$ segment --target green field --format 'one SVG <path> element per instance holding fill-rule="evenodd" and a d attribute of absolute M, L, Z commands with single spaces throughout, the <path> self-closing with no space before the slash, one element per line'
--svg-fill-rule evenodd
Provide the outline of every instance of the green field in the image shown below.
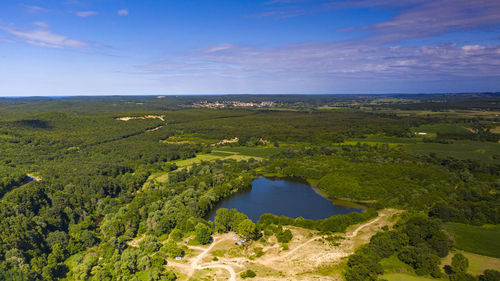
<path fill-rule="evenodd" d="M 463 160 L 468 159 L 475 160 L 487 163 L 499 163 L 500 148 L 500 144 L 491 142 L 465 141 L 456 141 L 450 144 L 427 143 L 410 144 L 402 147 L 403 150 L 413 154 L 426 155 L 430 153 L 435 153 L 439 158 L 451 157 Z"/>
<path fill-rule="evenodd" d="M 172 161 L 180 168 L 187 167 L 192 165 L 196 163 L 199 163 L 203 161 L 211 161 L 219 159 L 234 159 L 239 161 L 240 160 L 247 160 L 251 158 L 256 158 L 251 156 L 236 154 L 238 153 L 227 153 L 219 151 L 214 151 L 211 153 L 207 154 L 201 153 L 203 154 L 198 154 L 196 157 L 182 160 Z"/>
<path fill-rule="evenodd" d="M 477 254 L 500 258 L 500 225 L 476 226 L 468 225 L 457 223 L 446 223 L 445 228 L 455 240 L 455 247 L 458 249 Z"/>
<path fill-rule="evenodd" d="M 414 269 L 410 266 L 404 263 L 400 260 L 398 259 L 396 254 L 393 255 L 387 258 L 382 259 L 380 262 L 383 268 L 385 274 L 410 274 L 414 275 Z"/>
<path fill-rule="evenodd" d="M 482 255 L 475 254 L 459 250 L 457 250 L 450 253 L 447 257 L 443 258 L 441 266 L 450 265 L 451 263 L 452 256 L 457 253 L 461 253 L 468 259 L 469 263 L 468 273 L 475 275 L 479 275 L 483 273 L 487 269 L 500 269 L 500 259 L 498 258 L 490 257 Z"/>
<path fill-rule="evenodd" d="M 240 154 L 240 155 L 258 157 L 265 158 L 277 153 L 281 151 L 287 150 L 288 149 L 287 145 L 282 147 L 226 147 L 218 148 L 218 151 L 233 152 Z"/>
<path fill-rule="evenodd" d="M 430 281 L 439 280 L 429 277 L 424 277 L 411 275 L 399 273 L 393 273 L 389 274 L 386 274 L 382 275 L 382 279 L 384 279 L 390 281 Z"/>
<path fill-rule="evenodd" d="M 441 124 L 427 124 L 423 125 L 413 128 L 413 131 L 416 132 L 435 133 L 434 134 L 440 133 L 443 134 L 469 134 L 470 132 L 469 130 L 460 124 L 449 124 L 443 123 Z"/>

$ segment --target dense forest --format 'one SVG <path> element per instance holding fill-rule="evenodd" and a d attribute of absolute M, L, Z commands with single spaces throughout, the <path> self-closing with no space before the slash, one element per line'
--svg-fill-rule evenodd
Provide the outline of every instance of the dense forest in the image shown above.
<path fill-rule="evenodd" d="M 268 234 L 275 235 L 282 244 L 293 239 L 287 225 L 327 233 L 343 233 L 350 226 L 377 217 L 377 212 L 387 207 L 405 211 L 394 227 L 373 236 L 368 244 L 359 248 L 348 259 L 343 275 L 346 280 L 377 280 L 383 272 L 380 260 L 393 256 L 414 269 L 416 274 L 453 280 L 496 280 L 497 267 L 477 277 L 467 273 L 463 258 L 456 255 L 453 268 L 441 269 L 440 262 L 454 247 L 453 239 L 443 230 L 443 224 L 451 222 L 477 226 L 500 224 L 499 173 L 500 169 L 499 94 L 466 95 L 368 96 L 283 96 L 137 97 L 89 97 L 0 99 L 0 280 L 174 280 L 180 276 L 165 260 L 183 256 L 187 249 L 181 242 L 190 237 L 201 245 L 209 244 L 214 234 L 236 231 L 245 239 L 256 240 Z M 237 192 L 251 188 L 252 180 L 261 175 L 299 178 L 318 188 L 324 196 L 364 205 L 366 211 L 335 216 L 317 221 L 264 214 L 256 224 L 237 211 L 220 209 L 214 222 L 206 221 L 206 215 L 222 200 Z M 251 107 L 195 108 L 195 103 L 227 101 L 259 102 L 272 101 L 275 105 L 268 107 Z M 164 176 L 166 180 L 156 180 L 157 175 Z M 214 157 L 205 161 L 200 155 Z"/>

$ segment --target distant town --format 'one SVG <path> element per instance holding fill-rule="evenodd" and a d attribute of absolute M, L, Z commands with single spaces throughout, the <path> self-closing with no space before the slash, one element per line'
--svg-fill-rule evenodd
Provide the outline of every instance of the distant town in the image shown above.
<path fill-rule="evenodd" d="M 214 102 L 202 101 L 203 102 L 195 103 L 194 102 L 193 107 L 198 108 L 217 108 L 238 107 L 272 107 L 278 105 L 278 103 L 272 101 L 252 102 L 230 101 L 224 101 L 220 102 L 218 101 Z"/>

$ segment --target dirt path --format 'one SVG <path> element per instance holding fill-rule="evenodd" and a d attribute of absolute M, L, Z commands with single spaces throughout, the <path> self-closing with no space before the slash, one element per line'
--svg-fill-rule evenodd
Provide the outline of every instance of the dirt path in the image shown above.
<path fill-rule="evenodd" d="M 326 262 L 336 262 L 350 255 L 354 252 L 357 243 L 363 243 L 370 238 L 373 233 L 359 233 L 363 230 L 369 228 L 386 219 L 396 212 L 393 210 L 384 210 L 386 211 L 381 211 L 377 217 L 367 222 L 361 224 L 351 230 L 346 231 L 345 235 L 342 235 L 344 239 L 339 246 L 333 247 L 326 252 L 321 252 L 311 253 L 309 249 L 305 246 L 318 247 L 322 246 L 311 244 L 316 241 L 321 240 L 324 236 L 319 236 L 308 239 L 286 253 L 282 255 L 272 257 L 263 257 L 256 262 L 269 267 L 274 268 L 293 263 L 295 259 L 302 260 L 306 258 L 304 255 L 309 251 L 307 258 L 312 264 L 319 265 Z M 299 250 L 306 248 L 303 252 Z M 295 254 L 297 257 L 292 258 Z"/>
<path fill-rule="evenodd" d="M 367 222 L 354 226 L 347 230 L 345 234 L 341 235 L 344 239 L 336 246 L 325 244 L 325 241 L 321 241 L 324 237 L 323 235 L 310 238 L 300 243 L 294 248 L 289 251 L 279 255 L 279 252 L 275 253 L 270 253 L 260 258 L 250 260 L 244 256 L 236 259 L 219 258 L 219 261 L 202 262 L 209 252 L 213 250 L 215 246 L 224 241 L 231 240 L 234 234 L 230 233 L 215 236 L 213 241 L 208 247 L 194 246 L 188 246 L 188 248 L 201 252 L 186 263 L 169 262 L 169 264 L 182 269 L 187 273 L 187 280 L 195 274 L 196 270 L 211 269 L 222 269 L 228 271 L 230 276 L 229 281 L 236 281 L 238 268 L 246 268 L 249 263 L 256 263 L 274 270 L 284 272 L 285 276 L 276 277 L 267 276 L 260 280 L 317 280 L 318 276 L 308 276 L 313 278 L 311 279 L 306 278 L 307 276 L 300 275 L 301 279 L 294 278 L 299 274 L 309 270 L 313 271 L 321 266 L 334 264 L 341 261 L 353 253 L 357 246 L 368 242 L 371 237 L 376 233 L 385 225 L 391 225 L 395 222 L 390 220 L 391 216 L 401 211 L 396 210 L 386 209 L 379 212 L 377 217 Z M 278 246 L 275 245 L 266 247 L 268 251 Z M 333 276 L 327 280 L 336 280 L 340 278 Z M 297 239 L 300 239 L 305 236 L 299 235 Z"/>
<path fill-rule="evenodd" d="M 366 223 L 360 225 L 349 234 L 346 233 L 345 239 L 346 238 L 352 238 L 358 235 L 358 233 L 360 230 L 376 223 L 382 219 L 388 216 L 388 214 L 382 213 L 374 219 Z"/>
<path fill-rule="evenodd" d="M 229 281 L 236 281 L 236 274 L 233 268 L 227 265 L 221 264 L 211 264 L 203 266 L 198 266 L 197 269 L 217 268 L 222 268 L 230 272 L 230 277 Z"/>
<path fill-rule="evenodd" d="M 202 259 L 217 243 L 217 238 L 214 238 L 213 241 L 209 247 L 204 249 L 203 250 L 199 255 L 193 258 L 190 264 L 191 264 L 188 276 L 188 278 L 192 276 L 194 274 L 195 270 L 199 268 L 199 266 L 198 264 Z M 189 246 L 189 248 L 194 249 L 199 249 L 202 247 Z"/>
<path fill-rule="evenodd" d="M 213 241 L 210 246 L 206 248 L 195 246 L 188 246 L 190 249 L 201 250 L 203 251 L 200 254 L 193 258 L 190 264 L 189 272 L 188 274 L 188 278 L 194 274 L 195 270 L 211 268 L 222 268 L 229 271 L 232 281 L 236 280 L 236 274 L 233 268 L 228 265 L 223 264 L 220 262 L 214 262 L 206 264 L 199 264 L 208 252 L 210 252 L 215 245 L 223 241 L 230 239 L 229 234 L 225 234 L 218 237 L 214 237 Z"/>
<path fill-rule="evenodd" d="M 296 247 L 290 251 L 281 256 L 276 257 L 272 260 L 274 260 L 282 259 L 288 257 L 292 255 L 298 250 L 310 243 L 314 241 L 323 238 L 321 237 L 315 237 L 308 240 Z"/>

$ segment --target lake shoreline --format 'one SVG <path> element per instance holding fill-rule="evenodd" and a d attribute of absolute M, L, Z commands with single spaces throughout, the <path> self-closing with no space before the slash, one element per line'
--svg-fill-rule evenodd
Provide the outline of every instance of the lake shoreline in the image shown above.
<path fill-rule="evenodd" d="M 370 203 L 346 200 L 347 199 L 331 198 L 329 197 L 322 191 L 313 183 L 309 180 L 298 177 L 292 177 L 283 175 L 275 174 L 267 173 L 269 174 L 263 174 L 255 178 L 263 177 L 274 180 L 287 180 L 295 182 L 302 183 L 307 185 L 314 190 L 317 194 L 330 201 L 335 205 L 348 208 L 352 208 L 361 209 L 364 211 L 370 207 Z"/>
<path fill-rule="evenodd" d="M 248 188 L 240 189 L 229 196 L 216 203 L 213 207 L 203 218 L 212 221 L 218 209 L 222 208 L 235 209 L 249 216 L 253 221 L 257 222 L 262 214 L 271 214 L 279 216 L 284 216 L 292 218 L 302 217 L 306 219 L 317 220 L 341 214 L 346 214 L 352 212 L 364 212 L 367 208 L 358 204 L 334 200 L 326 197 L 319 189 L 303 179 L 290 177 L 281 177 L 265 175 L 258 175 L 252 181 L 252 185 Z"/>

